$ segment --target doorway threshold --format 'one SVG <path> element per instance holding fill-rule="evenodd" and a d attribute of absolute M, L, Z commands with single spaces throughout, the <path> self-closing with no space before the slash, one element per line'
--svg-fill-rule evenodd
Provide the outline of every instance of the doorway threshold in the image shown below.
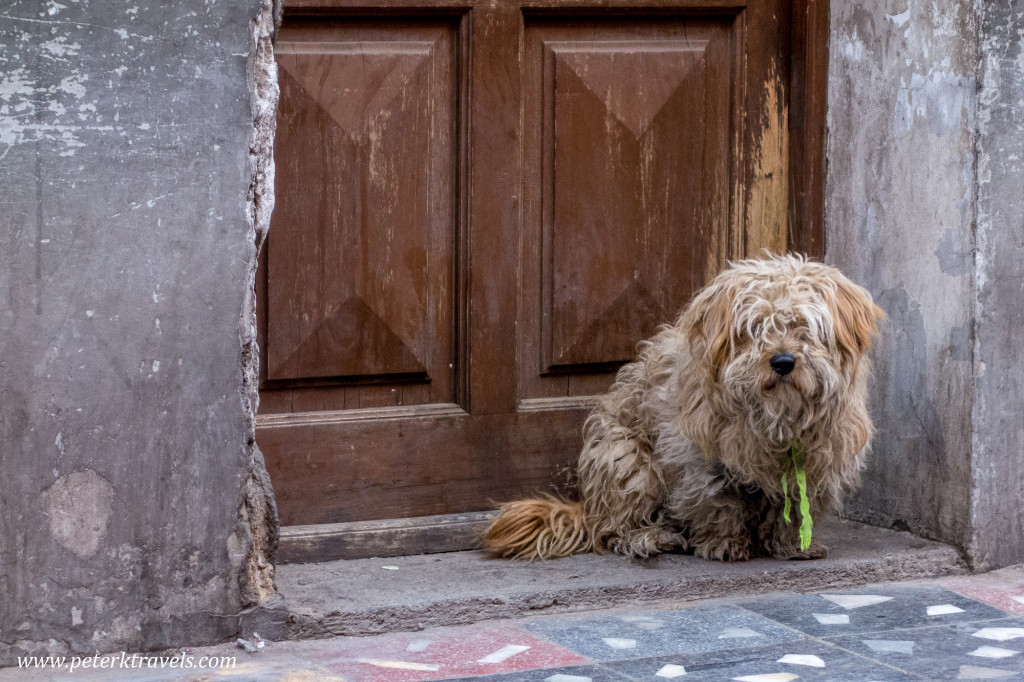
<path fill-rule="evenodd" d="M 645 602 L 685 601 L 778 591 L 806 592 L 855 586 L 875 582 L 916 579 L 964 573 L 968 570 L 955 548 L 905 533 L 838 519 L 824 519 L 815 526 L 815 539 L 830 547 L 829 558 L 812 561 L 777 561 L 764 558 L 741 563 L 710 562 L 692 556 L 669 554 L 641 563 L 616 555 L 580 555 L 556 560 L 528 562 L 493 559 L 479 551 L 278 565 L 277 571 L 278 596 L 243 616 L 242 631 L 257 631 L 274 640 L 319 638 L 343 635 L 366 635 L 471 623 L 494 619 L 580 611 Z"/>

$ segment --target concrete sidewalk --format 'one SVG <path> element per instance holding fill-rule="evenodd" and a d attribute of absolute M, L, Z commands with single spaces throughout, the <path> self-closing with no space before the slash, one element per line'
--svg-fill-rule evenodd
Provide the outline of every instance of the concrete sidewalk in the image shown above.
<path fill-rule="evenodd" d="M 366 637 L 341 637 L 301 642 L 267 643 L 254 654 L 229 645 L 187 651 L 188 670 L 78 670 L 75 674 L 49 669 L 1 671 L 0 679 L 19 680 L 235 680 L 303 682 L 317 680 L 358 682 L 452 680 L 488 682 L 618 682 L 644 680 L 738 680 L 754 682 L 805 680 L 856 681 L 1024 679 L 1024 569 L 1017 567 L 983 575 L 882 583 L 856 588 L 807 593 L 780 592 L 757 596 L 683 603 L 668 602 L 559 615 L 496 621 Z M 203 656 L 235 657 L 235 664 L 216 669 L 199 670 Z"/>
<path fill-rule="evenodd" d="M 615 555 L 580 555 L 552 561 L 518 562 L 490 559 L 478 551 L 278 566 L 277 581 L 281 599 L 249 614 L 239 625 L 242 632 L 256 631 L 275 640 L 384 633 L 477 622 L 483 620 L 567 612 L 660 600 L 693 600 L 785 590 L 813 591 L 885 581 L 935 577 L 967 571 L 954 548 L 904 533 L 826 517 L 815 524 L 814 538 L 832 549 L 824 560 L 783 562 L 767 559 L 736 563 L 709 562 L 690 555 L 666 554 L 642 564 Z"/>
<path fill-rule="evenodd" d="M 233 623 L 250 643 L 258 644 L 256 632 L 266 643 L 253 654 L 233 645 L 162 654 L 103 656 L 36 663 L 36 670 L 0 669 L 0 679 L 168 680 L 332 680 L 411 682 L 481 676 L 485 679 L 572 682 L 633 679 L 671 679 L 685 670 L 688 679 L 728 679 L 758 674 L 755 669 L 808 679 L 922 679 L 874 674 L 894 663 L 883 659 L 896 652 L 861 651 L 842 636 L 917 628 L 934 623 L 964 625 L 1007 618 L 1000 608 L 1024 607 L 1006 596 L 996 609 L 976 600 L 983 577 L 962 578 L 963 583 L 938 583 L 967 572 L 955 549 L 907 534 L 834 519 L 822 519 L 815 527 L 815 538 L 832 548 L 826 560 L 783 562 L 763 559 L 733 564 L 703 561 L 692 556 L 666 555 L 641 564 L 616 555 L 584 555 L 548 562 L 508 562 L 469 552 L 278 566 L 279 597 Z M 788 659 L 827 665 L 777 669 L 775 663 L 790 654 L 818 658 Z M 816 595 L 873 594 L 862 606 Z M 946 613 L 927 615 L 927 606 L 945 607 Z M 873 639 L 910 642 L 891 634 Z M 870 677 L 851 677 L 853 669 L 868 671 Z M 234 658 L 234 665 L 202 658 Z"/>

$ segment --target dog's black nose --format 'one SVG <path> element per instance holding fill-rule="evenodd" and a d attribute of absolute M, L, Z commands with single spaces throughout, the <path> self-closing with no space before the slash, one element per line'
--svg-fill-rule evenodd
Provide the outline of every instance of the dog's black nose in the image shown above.
<path fill-rule="evenodd" d="M 772 356 L 769 363 L 772 370 L 781 376 L 789 374 L 795 368 L 796 360 L 792 354 L 786 353 L 779 353 Z"/>

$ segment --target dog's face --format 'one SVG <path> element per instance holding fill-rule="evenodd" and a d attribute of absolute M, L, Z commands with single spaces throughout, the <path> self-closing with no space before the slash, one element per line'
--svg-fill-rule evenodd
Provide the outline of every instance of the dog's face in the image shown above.
<path fill-rule="evenodd" d="M 806 428 L 832 403 L 831 399 L 851 390 L 883 312 L 872 301 L 870 295 L 833 268 L 791 256 L 738 262 L 719 275 L 694 301 L 684 317 L 692 348 L 703 352 L 701 366 L 724 399 L 762 434 L 785 439 Z"/>

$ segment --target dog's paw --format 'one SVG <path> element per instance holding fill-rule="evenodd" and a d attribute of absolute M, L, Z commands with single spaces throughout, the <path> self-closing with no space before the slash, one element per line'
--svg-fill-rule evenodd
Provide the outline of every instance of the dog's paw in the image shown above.
<path fill-rule="evenodd" d="M 683 551 L 687 549 L 686 539 L 682 534 L 660 526 L 649 526 L 630 531 L 608 541 L 609 548 L 613 551 L 637 559 L 652 557 L 664 552 L 675 551 Z"/>
<path fill-rule="evenodd" d="M 828 547 L 820 543 L 812 542 L 808 549 L 802 551 L 796 548 L 789 548 L 772 553 L 773 558 L 781 560 L 813 560 L 826 558 L 828 554 Z"/>
<path fill-rule="evenodd" d="M 740 538 L 716 538 L 694 546 L 694 554 L 705 559 L 731 562 L 738 561 L 748 561 L 751 557 L 751 543 L 748 537 Z"/>
<path fill-rule="evenodd" d="M 808 549 L 799 553 L 793 559 L 806 560 L 823 559 L 827 557 L 828 553 L 828 547 L 820 543 L 812 542 Z"/>

